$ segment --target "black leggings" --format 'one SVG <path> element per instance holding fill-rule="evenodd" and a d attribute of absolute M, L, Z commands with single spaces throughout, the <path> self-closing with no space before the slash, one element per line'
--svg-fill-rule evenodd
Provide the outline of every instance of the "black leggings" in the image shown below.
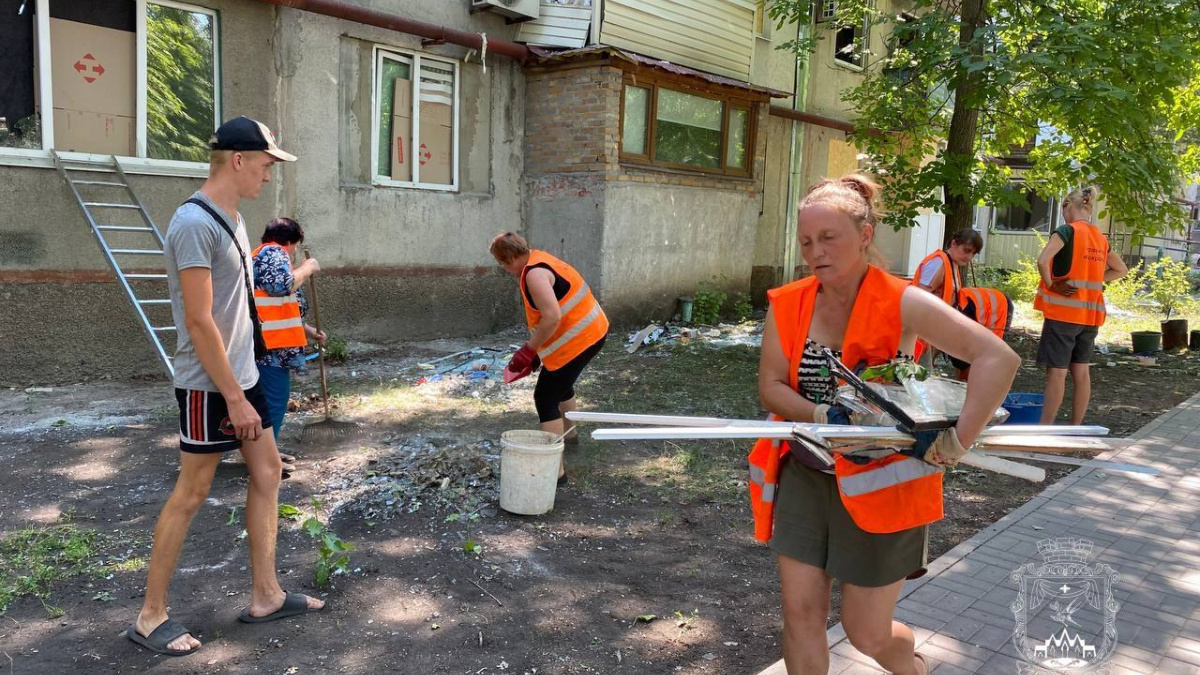
<path fill-rule="evenodd" d="M 575 397 L 574 385 L 583 370 L 602 348 L 606 338 L 602 337 L 598 342 L 558 369 L 553 371 L 543 368 L 538 377 L 534 392 L 534 399 L 540 423 L 545 423 L 560 419 L 562 415 L 558 405 Z"/>

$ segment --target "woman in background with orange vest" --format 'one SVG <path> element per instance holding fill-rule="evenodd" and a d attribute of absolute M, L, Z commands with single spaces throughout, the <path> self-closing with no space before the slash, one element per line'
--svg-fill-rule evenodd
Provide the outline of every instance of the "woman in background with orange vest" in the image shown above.
<path fill-rule="evenodd" d="M 564 417 L 564 413 L 576 409 L 574 385 L 585 367 L 603 347 L 609 328 L 608 319 L 585 281 L 575 268 L 543 251 L 532 249 L 519 234 L 508 232 L 494 237 L 489 250 L 500 266 L 518 279 L 531 337 L 514 355 L 505 370 L 504 382 L 512 382 L 542 368 L 533 392 L 541 430 L 563 436 L 566 442 L 577 442 L 578 434 L 573 423 Z M 564 468 L 559 466 L 560 483 L 566 482 Z"/>
<path fill-rule="evenodd" d="M 268 223 L 261 239 L 262 244 L 252 251 L 254 283 L 253 299 L 261 322 L 267 353 L 256 361 L 270 417 L 271 426 L 277 445 L 290 397 L 290 371 L 303 369 L 305 348 L 310 337 L 323 344 L 326 336 L 303 322 L 304 309 L 299 289 L 306 280 L 320 269 L 318 262 L 311 258 L 296 266 L 292 264 L 304 235 L 301 225 L 289 218 L 276 218 Z M 287 464 L 295 461 L 294 456 L 281 452 L 285 465 L 285 477 L 290 473 Z"/>
<path fill-rule="evenodd" d="M 1129 270 L 1119 256 L 1111 250 L 1104 234 L 1090 222 L 1098 192 L 1093 186 L 1072 191 L 1063 202 L 1062 211 L 1066 224 L 1054 231 L 1037 261 L 1041 282 L 1033 306 L 1044 314 L 1044 322 L 1037 357 L 1037 364 L 1046 368 L 1047 375 L 1041 424 L 1053 424 L 1064 397 L 1066 377 L 1069 370 L 1074 385 L 1071 424 L 1082 424 L 1090 398 L 1090 358 L 1099 327 L 1105 322 L 1106 310 L 1103 295 L 1104 283 L 1122 278 Z"/>
<path fill-rule="evenodd" d="M 836 401 L 837 384 L 822 349 L 829 348 L 851 369 L 884 363 L 912 353 L 918 334 L 934 346 L 977 365 L 969 381 L 965 405 L 954 429 L 917 434 L 917 443 L 903 454 L 887 451 L 857 464 L 839 456 L 831 466 L 799 447 L 760 439 L 749 457 L 756 539 L 770 542 L 778 557 L 784 616 L 783 656 L 790 674 L 827 673 L 829 662 L 826 627 L 833 578 L 842 581 L 841 617 L 848 638 L 856 648 L 896 675 L 928 675 L 928 664 L 915 652 L 912 630 L 891 619 L 904 579 L 923 575 L 927 552 L 927 524 L 942 517 L 941 466 L 954 464 L 979 435 L 1004 397 L 1020 362 L 1016 354 L 991 333 L 936 298 L 870 264 L 878 187 L 865 176 L 852 175 L 814 185 L 798 208 L 798 232 L 802 255 L 813 276 L 770 291 L 771 306 L 764 330 L 759 383 L 761 400 L 774 419 L 846 425 L 855 421 Z"/>

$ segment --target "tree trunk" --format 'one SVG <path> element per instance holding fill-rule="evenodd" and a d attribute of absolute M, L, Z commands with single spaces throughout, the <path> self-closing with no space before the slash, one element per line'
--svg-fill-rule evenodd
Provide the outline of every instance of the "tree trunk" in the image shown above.
<path fill-rule="evenodd" d="M 969 73 L 960 64 L 953 85 L 954 105 L 945 154 L 946 161 L 953 166 L 970 166 L 973 160 L 978 132 L 979 111 L 976 105 L 975 94 L 985 73 L 984 69 Z M 946 181 L 943 185 L 945 209 L 944 247 L 948 246 L 953 235 L 960 230 L 972 226 L 975 202 L 969 194 L 954 194 L 954 188 L 969 187 L 969 176 L 964 176 L 961 182 Z M 985 22 L 987 11 L 987 0 L 962 0 L 959 46 L 970 46 L 972 54 L 983 55 L 983 43 L 975 40 L 976 32 Z"/>

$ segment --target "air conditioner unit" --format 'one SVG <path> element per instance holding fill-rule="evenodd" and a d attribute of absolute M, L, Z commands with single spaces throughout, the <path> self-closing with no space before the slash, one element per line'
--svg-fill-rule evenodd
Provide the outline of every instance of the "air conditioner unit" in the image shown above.
<path fill-rule="evenodd" d="M 482 11 L 492 11 L 517 21 L 533 20 L 539 18 L 540 12 L 540 0 L 471 0 L 471 12 Z"/>

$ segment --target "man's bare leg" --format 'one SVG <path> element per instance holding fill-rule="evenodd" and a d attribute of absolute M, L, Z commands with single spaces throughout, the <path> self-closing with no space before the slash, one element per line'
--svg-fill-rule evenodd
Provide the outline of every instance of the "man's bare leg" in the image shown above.
<path fill-rule="evenodd" d="M 168 618 L 167 598 L 170 581 L 174 573 L 182 545 L 194 516 L 207 497 L 221 453 L 204 454 L 181 452 L 180 471 L 175 488 L 160 512 L 156 524 L 144 602 L 135 624 L 136 631 L 145 638 Z M 176 638 L 167 645 L 168 650 L 185 652 L 202 645 L 194 636 L 188 634 Z"/>
<path fill-rule="evenodd" d="M 241 452 L 246 462 L 250 479 L 245 508 L 245 520 L 249 543 L 252 586 L 250 616 L 265 616 L 281 609 L 286 597 L 278 582 L 276 571 L 276 550 L 278 511 L 278 495 L 282 463 L 273 436 L 268 429 L 264 431 L 257 441 L 243 441 Z M 309 597 L 308 608 L 319 609 L 324 606 L 324 601 Z"/>

